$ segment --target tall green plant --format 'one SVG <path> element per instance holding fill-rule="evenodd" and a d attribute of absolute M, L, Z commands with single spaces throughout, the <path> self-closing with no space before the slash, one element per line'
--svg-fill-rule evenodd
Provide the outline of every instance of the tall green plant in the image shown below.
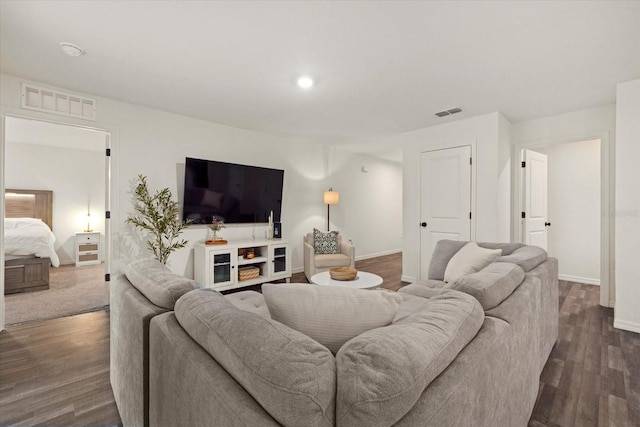
<path fill-rule="evenodd" d="M 147 242 L 147 247 L 157 260 L 165 264 L 173 251 L 185 247 L 188 243 L 186 239 L 177 240 L 183 230 L 191 221 L 184 222 L 180 219 L 178 202 L 174 201 L 171 191 L 167 188 L 162 189 L 151 195 L 148 188 L 146 176 L 138 175 L 133 184 L 134 188 L 132 201 L 134 213 L 128 216 L 125 222 L 150 234 L 150 238 Z"/>

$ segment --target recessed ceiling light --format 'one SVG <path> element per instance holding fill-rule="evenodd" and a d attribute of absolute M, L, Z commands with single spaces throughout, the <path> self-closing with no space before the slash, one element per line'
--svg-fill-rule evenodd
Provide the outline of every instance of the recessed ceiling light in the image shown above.
<path fill-rule="evenodd" d="M 84 54 L 84 50 L 78 46 L 75 45 L 67 42 L 62 42 L 61 41 L 60 46 L 62 48 L 63 52 L 69 56 L 76 57 L 80 56 Z"/>
<path fill-rule="evenodd" d="M 298 78 L 297 83 L 300 88 L 304 89 L 308 89 L 312 87 L 314 83 L 313 79 L 311 77 L 307 76 L 302 76 Z"/>

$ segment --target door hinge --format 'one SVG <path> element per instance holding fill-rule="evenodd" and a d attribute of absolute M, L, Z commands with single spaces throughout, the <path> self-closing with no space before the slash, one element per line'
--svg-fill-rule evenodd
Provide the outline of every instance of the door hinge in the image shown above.
<path fill-rule="evenodd" d="M 110 281 L 110 274 L 106 273 L 108 274 L 105 274 L 105 281 L 108 282 Z"/>
<path fill-rule="evenodd" d="M 469 212 L 469 217 L 470 221 L 472 218 L 472 214 L 473 213 Z"/>
<path fill-rule="evenodd" d="M 110 219 L 110 211 L 105 211 L 105 217 L 106 219 Z"/>
<path fill-rule="evenodd" d="M 469 164 L 472 165 L 473 163 L 472 164 L 472 159 L 470 156 L 470 159 Z"/>
<path fill-rule="evenodd" d="M 524 218 L 522 219 L 526 218 L 526 216 L 525 212 L 521 212 L 521 218 Z"/>
<path fill-rule="evenodd" d="M 111 153 L 111 149 L 109 148 L 107 148 L 106 151 L 106 156 L 109 157 L 110 157 Z"/>
<path fill-rule="evenodd" d="M 526 167 L 526 162 L 524 161 L 521 162 L 521 167 L 524 168 Z"/>

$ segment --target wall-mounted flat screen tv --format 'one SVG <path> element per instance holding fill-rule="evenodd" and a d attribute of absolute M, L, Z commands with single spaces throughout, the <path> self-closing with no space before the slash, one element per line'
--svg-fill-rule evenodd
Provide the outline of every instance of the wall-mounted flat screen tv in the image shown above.
<path fill-rule="evenodd" d="M 222 220 L 226 223 L 257 223 L 268 222 L 269 213 L 273 210 L 274 220 L 278 221 L 281 217 L 282 196 L 284 171 L 275 169 L 191 158 L 186 158 L 185 167 L 185 181 L 183 205 L 183 220 L 189 219 L 195 224 L 210 224 L 213 219 Z"/>

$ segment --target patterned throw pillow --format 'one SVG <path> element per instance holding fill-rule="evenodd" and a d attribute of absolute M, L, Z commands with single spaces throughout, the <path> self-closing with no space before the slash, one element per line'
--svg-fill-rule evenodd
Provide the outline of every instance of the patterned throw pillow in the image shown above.
<path fill-rule="evenodd" d="M 319 230 L 314 228 L 313 234 L 314 242 L 314 250 L 316 254 L 336 254 L 340 253 L 340 248 L 338 244 L 338 238 L 337 240 L 338 232 L 334 231 L 323 232 Z"/>

